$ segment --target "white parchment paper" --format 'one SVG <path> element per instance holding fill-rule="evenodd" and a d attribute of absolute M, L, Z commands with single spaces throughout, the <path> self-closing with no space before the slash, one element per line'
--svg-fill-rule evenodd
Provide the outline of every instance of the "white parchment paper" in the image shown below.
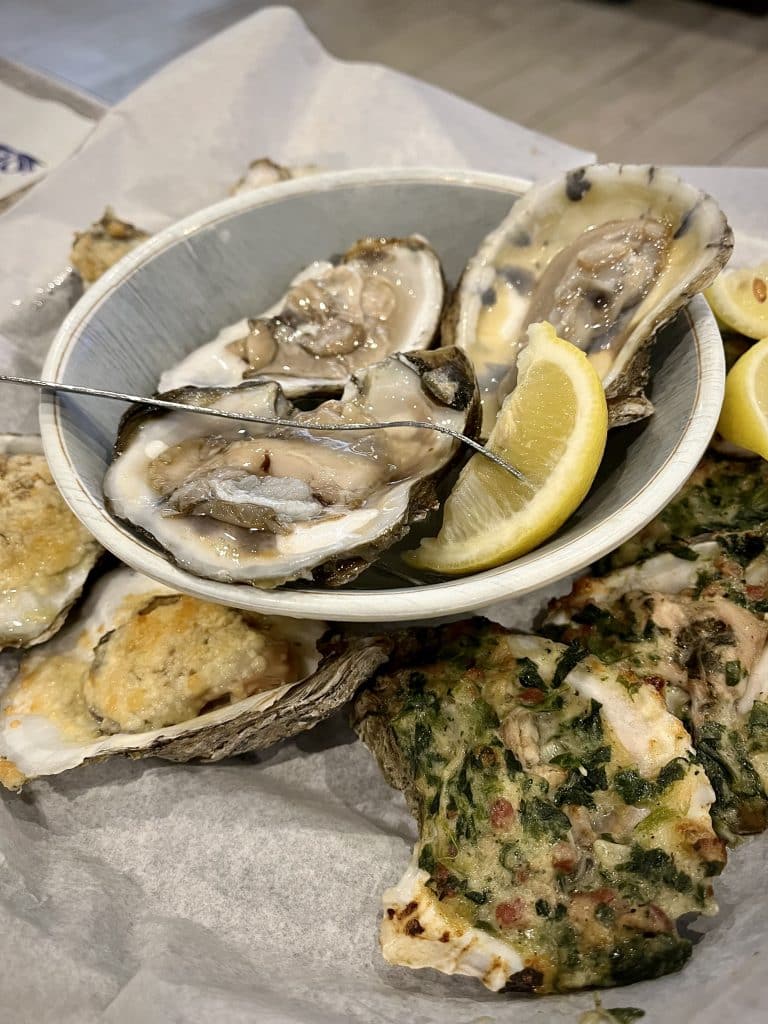
<path fill-rule="evenodd" d="M 261 756 L 207 766 L 113 760 L 30 785 L 21 797 L 2 793 L 0 816 L 0 1020 L 4 1024 L 177 1022 L 187 1024 L 390 1022 L 465 1024 L 572 1022 L 594 1002 L 589 995 L 531 1001 L 491 995 L 473 982 L 386 967 L 376 945 L 381 893 L 404 869 L 415 832 L 401 797 L 384 784 L 372 760 L 339 717 Z M 401 75 L 376 67 L 330 60 L 291 11 L 277 9 L 252 17 L 171 65 L 106 116 L 80 154 L 52 174 L 0 220 L 0 366 L 34 372 L 74 292 L 65 265 L 72 232 L 99 216 L 105 203 L 151 230 L 220 197 L 252 158 L 266 153 L 280 161 L 339 167 L 414 163 L 481 168 L 534 178 L 587 160 L 589 155 L 548 140 Z M 691 964 L 678 976 L 607 993 L 605 1006 L 641 1006 L 652 1022 L 764 1020 L 768 842 L 746 843 L 718 885 L 722 913 L 697 929 L 706 933 Z M 0 393 L 0 430 L 34 428 L 34 405 L 7 391 Z M 538 600 L 494 609 L 494 616 L 524 626 Z"/>

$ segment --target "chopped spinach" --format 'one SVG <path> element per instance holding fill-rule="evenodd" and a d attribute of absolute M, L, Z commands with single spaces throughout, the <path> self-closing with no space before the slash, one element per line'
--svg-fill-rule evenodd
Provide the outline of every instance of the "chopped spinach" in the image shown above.
<path fill-rule="evenodd" d="M 678 869 L 672 856 L 660 848 L 645 849 L 634 843 L 631 848 L 628 860 L 618 865 L 618 870 L 633 873 L 648 881 L 666 885 L 678 892 L 687 893 L 692 891 L 693 884 L 689 875 Z"/>
<path fill-rule="evenodd" d="M 517 663 L 519 672 L 518 679 L 519 685 L 524 688 L 528 688 L 545 690 L 546 686 L 534 662 L 530 659 L 526 657 L 518 659 Z"/>
<path fill-rule="evenodd" d="M 425 844 L 422 848 L 419 854 L 418 861 L 419 868 L 425 871 L 430 875 L 434 872 L 436 864 L 433 847 L 431 844 Z"/>
<path fill-rule="evenodd" d="M 570 822 L 566 815 L 551 804 L 535 797 L 521 801 L 520 808 L 520 816 L 523 827 L 533 838 L 540 839 L 548 836 L 559 840 L 570 829 Z"/>
<path fill-rule="evenodd" d="M 597 741 L 603 739 L 603 731 L 600 711 L 602 706 L 598 701 L 592 699 L 588 710 L 573 718 L 570 723 L 571 728 L 584 734 L 588 738 Z"/>
<path fill-rule="evenodd" d="M 553 677 L 552 686 L 556 688 L 561 686 L 567 676 L 578 663 L 586 657 L 588 652 L 576 641 L 571 644 L 561 656 L 557 664 Z"/>

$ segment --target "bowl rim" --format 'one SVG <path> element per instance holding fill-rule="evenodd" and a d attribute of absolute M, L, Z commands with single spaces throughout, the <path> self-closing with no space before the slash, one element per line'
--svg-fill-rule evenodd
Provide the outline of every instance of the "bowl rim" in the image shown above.
<path fill-rule="evenodd" d="M 59 395 L 48 393 L 41 395 L 39 418 L 44 451 L 54 479 L 71 509 L 102 545 L 130 567 L 178 591 L 237 608 L 290 617 L 361 622 L 386 622 L 433 619 L 466 613 L 547 587 L 581 570 L 616 547 L 642 527 L 669 502 L 698 464 L 716 427 L 724 391 L 725 365 L 721 338 L 716 321 L 704 298 L 697 294 L 683 310 L 693 335 L 698 368 L 696 399 L 687 424 L 664 463 L 635 496 L 576 540 L 562 540 L 544 554 L 538 549 L 510 563 L 464 577 L 387 590 L 342 589 L 261 589 L 245 584 L 224 583 L 193 576 L 150 547 L 127 528 L 115 522 L 85 488 L 66 448 Z M 521 195 L 531 183 L 522 178 L 462 169 L 395 167 L 333 171 L 282 182 L 220 201 L 167 226 L 124 257 L 87 290 L 58 329 L 43 366 L 45 380 L 62 381 L 66 365 L 84 327 L 103 301 L 139 268 L 186 236 L 247 210 L 273 204 L 291 196 L 357 185 L 426 183 L 471 186 Z"/>

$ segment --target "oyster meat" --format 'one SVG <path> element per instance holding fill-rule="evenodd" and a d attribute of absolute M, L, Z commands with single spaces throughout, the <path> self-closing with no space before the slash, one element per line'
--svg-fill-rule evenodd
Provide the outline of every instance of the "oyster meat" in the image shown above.
<path fill-rule="evenodd" d="M 317 173 L 318 168 L 313 165 L 290 167 L 280 165 L 268 158 L 259 158 L 250 163 L 246 172 L 229 190 L 229 194 L 233 196 L 253 191 L 263 187 L 281 182 L 311 175 Z"/>
<path fill-rule="evenodd" d="M 362 424 L 401 420 L 429 422 L 475 437 L 479 418 L 477 388 L 467 358 L 454 347 L 417 353 L 397 354 L 360 372 L 347 386 L 340 400 L 326 401 L 310 412 L 297 411 L 275 382 L 249 382 L 232 389 L 181 389 L 166 396 L 200 406 L 290 421 L 282 428 L 210 418 L 194 413 L 130 411 L 120 426 L 115 458 L 106 475 L 103 489 L 111 512 L 157 542 L 183 569 L 212 579 L 271 587 L 299 577 L 338 586 L 354 578 L 384 549 L 406 534 L 410 524 L 438 506 L 434 485 L 459 454 L 460 442 L 436 431 L 415 427 L 330 433 L 302 430 L 302 424 Z"/>
<path fill-rule="evenodd" d="M 400 239 L 365 238 L 332 262 L 315 262 L 295 277 L 284 297 L 260 317 L 242 320 L 223 329 L 213 341 L 202 346 L 160 377 L 160 391 L 186 386 L 231 386 L 245 379 L 278 380 L 289 398 L 312 393 L 339 394 L 353 373 L 394 353 L 428 348 L 436 336 L 444 299 L 444 285 L 438 256 L 425 240 L 415 235 Z"/>
<path fill-rule="evenodd" d="M 117 217 L 111 207 L 107 207 L 101 219 L 90 226 L 86 231 L 76 233 L 70 255 L 70 260 L 86 286 L 92 284 L 125 255 L 150 237 L 149 233 Z"/>
<path fill-rule="evenodd" d="M 323 623 L 265 617 L 220 606 L 175 592 L 123 567 L 100 579 L 76 618 L 49 644 L 25 655 L 3 696 L 0 711 L 0 783 L 16 789 L 27 779 L 53 774 L 118 753 L 133 757 L 158 756 L 177 761 L 214 760 L 264 747 L 309 728 L 341 706 L 387 656 L 388 642 L 358 637 L 321 652 L 319 645 L 326 628 Z"/>
<path fill-rule="evenodd" d="M 649 376 L 649 347 L 657 330 L 695 294 L 709 285 L 729 258 L 733 243 L 732 232 L 715 200 L 656 166 L 607 165 L 581 167 L 554 181 L 535 185 L 515 204 L 506 219 L 485 240 L 467 267 L 443 323 L 443 341 L 466 350 L 477 373 L 483 404 L 483 437 L 489 434 L 503 399 L 515 387 L 517 357 L 525 342 L 527 325 L 542 320 L 550 322 L 558 334 L 586 352 L 604 382 L 612 426 L 649 416 L 653 408 L 643 392 Z"/>
<path fill-rule="evenodd" d="M 68 610 L 80 594 L 86 579 L 101 553 L 101 547 L 68 508 L 55 485 L 42 452 L 40 438 L 8 437 L 0 438 L 0 648 L 24 648 L 45 641 L 62 626 Z"/>
<path fill-rule="evenodd" d="M 377 758 L 389 782 L 402 790 L 419 823 L 419 839 L 403 879 L 383 894 L 382 951 L 388 963 L 473 976 L 494 991 L 543 993 L 628 983 L 678 970 L 691 954 L 691 943 L 676 928 L 681 915 L 715 912 L 711 880 L 725 865 L 725 847 L 713 831 L 709 810 L 714 794 L 701 766 L 696 762 L 688 734 L 651 687 L 630 687 L 625 674 L 578 649 L 533 636 L 516 635 L 490 623 L 478 620 L 397 635 L 390 662 L 353 703 L 353 725 Z M 649 799 L 639 807 L 622 783 L 629 770 L 643 783 Z"/>

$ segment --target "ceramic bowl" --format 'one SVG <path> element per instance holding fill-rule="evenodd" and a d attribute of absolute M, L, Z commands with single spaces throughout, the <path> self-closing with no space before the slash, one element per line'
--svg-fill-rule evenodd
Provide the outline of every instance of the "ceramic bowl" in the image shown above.
<path fill-rule="evenodd" d="M 519 180 L 471 172 L 384 169 L 325 174 L 273 186 L 223 201 L 163 230 L 116 265 L 87 291 L 59 330 L 43 370 L 48 379 L 150 396 L 162 371 L 214 336 L 222 326 L 264 310 L 281 295 L 292 276 L 311 261 L 343 250 L 363 235 L 425 234 L 441 256 L 448 280 L 453 284 L 483 237 L 499 223 L 527 183 Z M 106 512 L 101 485 L 124 406 L 114 402 L 61 395 L 42 397 L 40 430 L 53 475 L 72 509 L 106 548 L 132 567 L 172 587 L 209 600 L 261 612 L 329 620 L 381 622 L 434 619 L 460 614 L 532 591 L 578 571 L 623 542 L 662 509 L 692 472 L 714 431 L 722 399 L 724 371 L 721 337 L 706 302 L 698 296 L 660 335 L 654 348 L 651 396 L 656 414 L 641 424 L 612 431 L 602 467 L 586 500 L 555 537 L 532 553 L 498 568 L 455 579 L 413 581 L 393 551 L 351 585 L 335 589 L 300 583 L 273 590 L 203 580 L 178 568 L 157 549 Z M 424 527 L 434 531 L 440 520 L 436 518 Z"/>

